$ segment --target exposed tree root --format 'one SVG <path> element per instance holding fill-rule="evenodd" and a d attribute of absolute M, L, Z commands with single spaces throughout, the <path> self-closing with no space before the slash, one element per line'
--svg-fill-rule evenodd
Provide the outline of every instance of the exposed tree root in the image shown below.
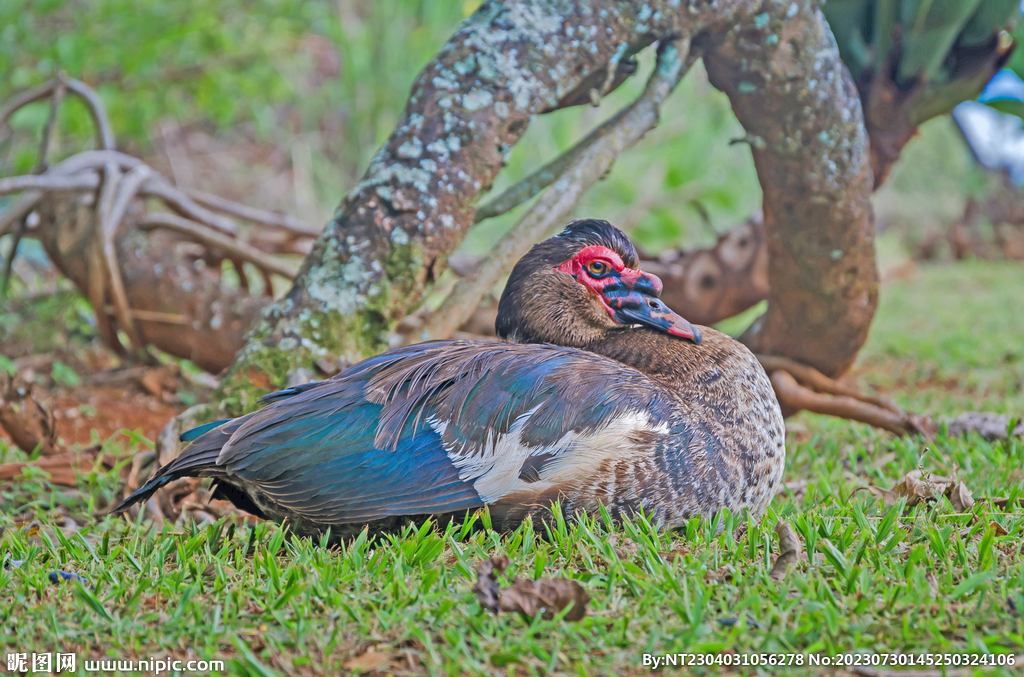
<path fill-rule="evenodd" d="M 127 351 L 118 333 L 124 334 L 133 350 L 141 350 L 151 344 L 176 356 L 187 357 L 213 372 L 225 368 L 241 344 L 242 335 L 268 300 L 254 296 L 244 265 L 252 265 L 261 275 L 264 295 L 272 296 L 272 275 L 292 279 L 295 270 L 272 256 L 279 253 L 301 253 L 308 249 L 318 229 L 295 219 L 247 207 L 205 193 L 180 191 L 144 162 L 114 150 L 114 136 L 98 97 L 84 84 L 61 76 L 13 99 L 0 110 L 0 129 L 19 108 L 52 95 L 55 109 L 66 90 L 83 98 L 95 122 L 99 149 L 78 153 L 50 169 L 45 162 L 53 125 L 48 122 L 41 150 L 40 173 L 0 179 L 0 194 L 24 193 L 0 218 L 0 235 L 15 232 L 15 243 L 5 264 L 10 264 L 21 236 L 40 239 L 57 268 L 83 291 L 96 313 L 98 331 L 105 345 L 122 355 Z M 223 261 L 230 261 L 239 278 L 241 290 L 222 284 L 220 270 Z M 242 238 L 234 221 L 226 213 L 253 222 L 247 233 L 253 244 Z M 148 197 L 157 199 L 169 212 L 148 212 Z M 40 216 L 34 228 L 26 228 L 33 211 Z M 141 238 L 140 232 L 161 231 Z M 211 335 L 224 334 L 211 342 Z"/>
<path fill-rule="evenodd" d="M 933 425 L 926 419 L 902 412 L 897 413 L 868 402 L 862 397 L 853 397 L 846 395 L 831 395 L 818 392 L 800 384 L 788 371 L 777 370 L 770 372 L 770 379 L 785 415 L 804 410 L 862 422 L 884 429 L 899 435 L 915 433 L 919 433 L 932 440 L 934 436 Z"/>

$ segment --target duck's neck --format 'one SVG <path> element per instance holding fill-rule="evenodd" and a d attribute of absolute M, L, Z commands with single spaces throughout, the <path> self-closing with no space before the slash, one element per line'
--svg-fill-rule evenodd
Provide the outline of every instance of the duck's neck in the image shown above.
<path fill-rule="evenodd" d="M 649 375 L 673 380 L 697 378 L 700 374 L 716 367 L 718 351 L 716 331 L 710 330 L 711 336 L 706 336 L 702 345 L 698 346 L 688 341 L 646 328 L 632 328 L 608 331 L 599 339 L 589 344 L 585 349 L 621 362 Z"/>

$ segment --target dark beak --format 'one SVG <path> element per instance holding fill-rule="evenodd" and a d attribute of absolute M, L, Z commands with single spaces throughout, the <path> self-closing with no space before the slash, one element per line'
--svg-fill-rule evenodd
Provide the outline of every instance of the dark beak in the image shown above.
<path fill-rule="evenodd" d="M 639 324 L 675 336 L 687 339 L 698 345 L 703 341 L 700 331 L 689 322 L 670 309 L 658 298 L 664 285 L 657 276 L 636 270 L 623 269 L 619 280 L 608 285 L 601 292 L 606 303 L 613 313 L 613 319 L 623 324 Z"/>

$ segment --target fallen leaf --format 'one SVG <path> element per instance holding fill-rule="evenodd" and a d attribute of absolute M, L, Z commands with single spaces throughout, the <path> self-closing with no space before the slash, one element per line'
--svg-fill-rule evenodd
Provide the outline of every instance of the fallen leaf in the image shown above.
<path fill-rule="evenodd" d="M 564 578 L 544 578 L 536 581 L 525 580 L 516 582 L 501 592 L 499 607 L 501 611 L 516 611 L 529 618 L 534 618 L 540 611 L 545 619 L 549 619 L 572 604 L 564 619 L 571 621 L 579 621 L 585 616 L 590 597 L 582 586 L 575 580 Z"/>
<path fill-rule="evenodd" d="M 175 393 L 179 388 L 178 380 L 174 376 L 171 370 L 167 368 L 157 368 L 153 369 L 148 369 L 139 376 L 138 381 L 145 391 L 154 396 L 163 398 L 166 393 Z"/>
<path fill-rule="evenodd" d="M 792 566 L 797 562 L 801 549 L 799 540 L 793 528 L 787 522 L 779 520 L 776 525 L 774 531 L 778 538 L 780 554 L 769 573 L 769 577 L 776 582 L 783 580 Z"/>
<path fill-rule="evenodd" d="M 962 481 L 948 486 L 944 492 L 951 504 L 954 510 L 961 513 L 969 511 L 973 506 L 975 501 L 971 492 Z"/>
<path fill-rule="evenodd" d="M 616 534 L 612 534 L 608 539 L 608 543 L 614 550 L 619 559 L 627 559 L 638 552 L 638 544 L 630 539 L 625 537 L 621 538 Z"/>
<path fill-rule="evenodd" d="M 994 521 L 990 523 L 989 528 L 993 530 L 996 537 L 1000 536 L 1004 536 L 1008 534 L 1008 533 L 1004 527 L 998 523 Z"/>
<path fill-rule="evenodd" d="M 32 454 L 38 449 L 43 456 L 52 456 L 65 451 L 57 438 L 54 414 L 33 396 L 31 383 L 14 378 L 8 378 L 5 371 L 0 370 L 0 429 L 4 430 L 17 447 L 26 453 Z"/>
<path fill-rule="evenodd" d="M 481 606 L 493 612 L 517 612 L 528 618 L 534 618 L 540 613 L 547 620 L 572 605 L 564 618 L 571 621 L 583 619 L 590 598 L 586 591 L 577 581 L 566 578 L 543 578 L 535 581 L 527 580 L 513 580 L 512 586 L 502 589 L 496 577 L 508 567 L 508 557 L 500 556 L 483 561 L 477 568 L 478 579 L 473 589 Z"/>
<path fill-rule="evenodd" d="M 684 545 L 678 545 L 670 551 L 661 551 L 658 553 L 660 558 L 661 558 L 667 562 L 676 558 L 686 557 L 690 553 L 690 549 Z"/>
<path fill-rule="evenodd" d="M 357 657 L 350 659 L 343 664 L 344 668 L 351 671 L 357 670 L 361 672 L 366 672 L 378 669 L 390 661 L 388 655 L 384 653 L 378 653 L 371 647 L 367 652 Z"/>
<path fill-rule="evenodd" d="M 920 469 L 915 469 L 904 476 L 890 489 L 883 489 L 879 487 L 871 486 L 860 487 L 856 491 L 864 490 L 881 499 L 887 507 L 893 506 L 902 498 L 907 498 L 906 507 L 912 507 L 925 502 L 936 499 L 938 495 L 950 495 L 955 486 L 957 494 L 956 500 L 962 501 L 961 505 L 968 507 L 973 505 L 973 498 L 966 486 L 957 479 L 923 473 Z"/>
<path fill-rule="evenodd" d="M 1024 498 L 1018 498 L 1012 506 L 1008 497 L 989 497 L 987 498 L 980 498 L 976 500 L 989 502 L 993 507 L 1001 508 L 1004 509 L 1008 507 L 1012 508 L 1012 507 L 1024 505 Z"/>
<path fill-rule="evenodd" d="M 498 610 L 501 588 L 495 572 L 502 573 L 507 568 L 508 560 L 506 556 L 500 556 L 491 558 L 480 563 L 477 568 L 477 580 L 472 589 L 482 607 L 493 612 Z"/>

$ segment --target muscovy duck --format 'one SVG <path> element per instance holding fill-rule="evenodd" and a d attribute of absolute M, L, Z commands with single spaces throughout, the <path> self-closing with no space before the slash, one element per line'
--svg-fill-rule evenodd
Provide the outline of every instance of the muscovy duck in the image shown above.
<path fill-rule="evenodd" d="M 192 444 L 113 511 L 123 511 L 174 479 L 185 476 L 216 478 L 214 494 L 259 517 L 287 521 L 298 534 L 318 535 L 329 528 L 336 539 L 355 534 L 368 525 L 372 531 L 390 530 L 413 518 L 457 516 L 488 505 L 495 528 L 512 529 L 528 516 L 544 520 L 557 500 L 565 513 L 598 512 L 602 504 L 615 518 L 641 510 L 667 528 L 725 508 L 763 513 L 782 479 L 785 456 L 783 419 L 769 380 L 755 357 L 742 344 L 710 328 L 695 328 L 660 302 L 661 280 L 639 270 L 638 255 L 626 235 L 603 220 L 577 220 L 561 233 L 534 246 L 515 266 L 500 301 L 496 329 L 501 341 L 433 341 L 391 350 L 357 364 L 331 378 L 266 395 L 267 407 L 242 417 L 203 425 L 181 436 Z"/>

